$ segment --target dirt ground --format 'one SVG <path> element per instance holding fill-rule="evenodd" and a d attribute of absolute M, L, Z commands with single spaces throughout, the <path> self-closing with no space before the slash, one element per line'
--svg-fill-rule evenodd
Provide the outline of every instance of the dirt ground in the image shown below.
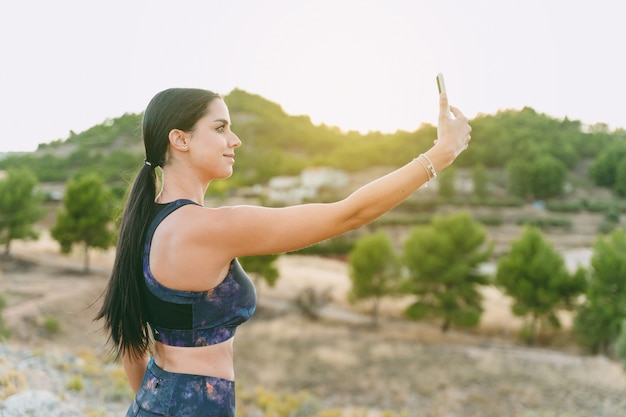
<path fill-rule="evenodd" d="M 345 300 L 350 283 L 345 262 L 317 257 L 284 256 L 278 260 L 281 277 L 275 289 L 259 285 L 259 313 L 238 330 L 236 345 L 236 369 L 239 389 L 245 392 L 260 387 L 277 392 L 310 392 L 327 407 L 345 410 L 366 409 L 369 417 L 382 410 L 405 412 L 410 416 L 533 416 L 537 415 L 572 416 L 626 416 L 626 379 L 621 365 L 606 358 L 581 355 L 566 335 L 557 335 L 551 345 L 531 348 L 520 345 L 515 336 L 519 321 L 509 313 L 507 299 L 492 287 L 485 290 L 485 314 L 480 329 L 470 332 L 453 331 L 443 335 L 435 323 L 416 323 L 403 320 L 401 311 L 406 299 L 385 300 L 382 306 L 382 325 L 377 330 L 369 327 L 368 304 L 352 306 Z M 99 296 L 106 284 L 113 257 L 112 252 L 93 252 L 91 256 L 92 274 L 81 275 L 82 261 L 78 255 L 60 256 L 57 244 L 44 234 L 38 242 L 15 242 L 12 249 L 13 259 L 3 259 L 0 280 L 0 292 L 8 302 L 3 317 L 13 329 L 12 347 L 68 352 L 88 349 L 106 359 L 105 335 L 92 319 L 99 305 Z M 320 291 L 329 288 L 333 301 L 323 309 L 320 320 L 313 321 L 300 314 L 294 303 L 296 296 L 308 286 Z M 44 324 L 51 316 L 60 322 L 61 330 L 53 335 L 46 333 Z"/>

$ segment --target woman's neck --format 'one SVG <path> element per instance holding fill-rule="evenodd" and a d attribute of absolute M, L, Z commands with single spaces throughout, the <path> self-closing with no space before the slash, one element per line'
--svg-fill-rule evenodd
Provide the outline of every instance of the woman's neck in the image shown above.
<path fill-rule="evenodd" d="M 204 197 L 208 184 L 202 184 L 192 175 L 182 175 L 181 173 L 166 168 L 162 170 L 161 189 L 156 198 L 156 202 L 161 203 L 165 203 L 179 199 L 188 199 L 202 205 L 204 201 Z"/>

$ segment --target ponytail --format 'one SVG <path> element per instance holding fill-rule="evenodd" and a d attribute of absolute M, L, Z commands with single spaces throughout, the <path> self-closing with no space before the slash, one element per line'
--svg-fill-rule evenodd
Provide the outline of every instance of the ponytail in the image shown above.
<path fill-rule="evenodd" d="M 126 353 L 135 358 L 139 358 L 147 351 L 150 343 L 149 331 L 143 305 L 143 297 L 141 283 L 143 278 L 142 261 L 143 242 L 150 219 L 150 214 L 156 195 L 156 174 L 154 168 L 146 163 L 140 170 L 136 177 L 128 197 L 122 216 L 116 250 L 116 254 L 111 277 L 107 286 L 102 307 L 96 316 L 96 320 L 105 318 L 104 328 L 109 332 L 109 338 L 113 343 L 116 360 Z"/>
<path fill-rule="evenodd" d="M 166 165 L 166 156 L 169 143 L 169 132 L 173 129 L 192 131 L 198 120 L 207 114 L 209 104 L 216 98 L 222 98 L 217 94 L 208 90 L 175 88 L 160 92 L 149 102 L 143 117 L 142 132 L 146 155 L 143 166 L 138 173 L 132 186 L 122 215 L 116 252 L 112 273 L 104 295 L 103 305 L 94 319 L 105 319 L 104 325 L 112 342 L 116 360 L 126 354 L 136 358 L 143 356 L 149 348 L 151 337 L 144 306 L 143 285 L 143 246 L 156 196 L 157 180 L 155 169 Z"/>

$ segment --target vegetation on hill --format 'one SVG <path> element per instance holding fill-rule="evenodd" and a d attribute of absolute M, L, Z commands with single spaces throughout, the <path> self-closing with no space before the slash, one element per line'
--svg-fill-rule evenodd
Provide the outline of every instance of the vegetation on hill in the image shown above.
<path fill-rule="evenodd" d="M 245 143 L 238 151 L 237 169 L 228 186 L 234 187 L 267 182 L 272 176 L 297 174 L 307 166 L 329 166 L 353 172 L 374 166 L 399 166 L 429 147 L 436 136 L 436 127 L 424 124 L 414 132 L 398 131 L 392 134 L 373 132 L 364 134 L 354 131 L 343 131 L 335 127 L 313 124 L 308 116 L 294 116 L 286 114 L 280 106 L 257 95 L 236 89 L 224 97 L 230 109 L 234 129 Z M 531 167 L 536 163 L 546 165 L 546 157 L 552 166 L 557 162 L 556 175 L 562 175 L 561 168 L 572 171 L 582 159 L 601 162 L 592 171 L 592 179 L 600 186 L 614 187 L 620 193 L 625 183 L 616 175 L 625 163 L 626 155 L 623 151 L 626 130 L 610 131 L 606 125 L 583 126 L 579 121 L 553 118 L 527 107 L 521 110 L 505 110 L 493 115 L 481 115 L 472 120 L 472 145 L 458 160 L 456 167 L 470 167 L 481 165 L 489 169 L 502 168 L 516 164 Z M 41 182 L 65 182 L 74 175 L 85 171 L 94 172 L 120 194 L 143 161 L 143 149 L 141 141 L 141 114 L 125 114 L 117 118 L 109 119 L 81 133 L 71 132 L 67 139 L 40 145 L 36 152 L 8 156 L 0 161 L 0 169 L 29 167 Z M 551 190 L 548 194 L 539 192 L 531 186 L 524 188 L 521 197 L 531 197 L 537 194 L 543 198 L 558 194 L 561 189 Z M 527 181 L 546 182 L 539 166 L 538 173 Z"/>
<path fill-rule="evenodd" d="M 620 212 L 626 211 L 626 204 L 617 198 L 606 202 L 578 197 L 559 199 L 572 178 L 612 189 L 619 196 L 626 193 L 626 130 L 609 131 L 607 125 L 584 126 L 578 121 L 555 119 L 527 107 L 521 110 L 505 110 L 492 115 L 480 115 L 472 121 L 472 146 L 459 158 L 458 163 L 438 180 L 436 196 L 408 200 L 392 213 L 376 222 L 373 228 L 387 225 L 422 226 L 419 235 L 429 236 L 426 242 L 420 242 L 412 259 L 420 259 L 424 244 L 433 244 L 434 238 L 443 239 L 443 230 L 427 234 L 438 222 L 433 216 L 439 204 L 498 206 L 547 198 L 546 209 L 553 211 L 605 211 L 605 222 L 599 232 L 608 233 L 619 227 Z M 298 174 L 308 166 L 326 166 L 354 172 L 377 166 L 400 166 L 429 147 L 436 136 L 435 126 L 424 125 L 414 132 L 397 131 L 393 134 L 346 132 L 334 127 L 313 124 L 308 116 L 288 116 L 280 106 L 259 96 L 236 89 L 225 97 L 230 109 L 234 129 L 243 140 L 244 146 L 237 150 L 237 168 L 231 180 L 217 185 L 219 191 L 256 184 L 266 184 L 273 176 Z M 94 212 L 77 205 L 87 197 L 90 203 L 102 199 L 98 206 L 106 209 L 96 222 L 100 228 L 94 235 L 92 228 L 77 236 L 77 227 L 66 219 L 67 213 L 58 216 L 52 235 L 66 251 L 75 243 L 84 242 L 86 267 L 89 247 L 106 247 L 112 240 L 109 229 L 114 209 L 143 160 L 140 114 L 126 114 L 79 133 L 72 132 L 67 139 L 41 145 L 36 152 L 8 156 L 0 161 L 0 170 L 5 169 L 10 173 L 22 168 L 32 171 L 40 182 L 62 182 L 68 184 L 65 203 L 68 214 L 75 205 L 77 213 Z M 466 264 L 467 271 L 453 270 L 455 278 L 446 270 L 417 271 L 416 283 L 429 286 L 437 276 L 446 280 L 440 303 L 413 306 L 410 315 L 420 318 L 443 304 L 444 329 L 451 324 L 470 325 L 477 323 L 480 316 L 480 302 L 471 288 L 457 287 L 460 302 L 449 299 L 452 283 L 488 283 L 480 277 L 471 275 L 477 264 L 490 255 L 478 256 L 471 262 L 463 256 L 472 251 L 453 239 L 453 244 L 444 241 L 438 249 L 442 266 Z M 555 296 L 534 304 L 527 302 L 521 314 L 532 316 L 533 320 L 553 319 L 553 306 L 562 306 L 563 289 L 554 283 Z M 333 239 L 302 251 L 346 256 L 357 243 L 353 237 Z M 571 220 L 560 217 L 538 216 L 516 220 L 518 225 L 525 224 L 542 228 L 572 228 Z M 278 278 L 270 263 L 276 258 L 242 260 L 254 264 L 250 269 L 271 283 Z M 79 191 L 70 206 L 67 199 L 77 178 L 90 178 L 98 184 L 87 184 L 87 191 Z M 457 195 L 456 178 L 461 170 L 473 180 L 473 192 L 466 189 Z M 374 297 L 385 295 L 385 287 L 363 289 L 357 296 Z M 451 255 L 444 248 L 465 247 L 459 262 L 450 263 Z M 503 220 L 495 213 L 477 220 L 485 225 L 499 225 Z M 535 292 L 545 295 L 544 287 L 537 286 L 537 290 L 508 294 L 513 297 L 529 294 L 532 302 L 537 298 Z M 0 180 L 0 188 L 10 190 L 16 177 L 9 174 L 5 180 Z M 480 227 L 468 215 L 467 226 L 479 230 L 474 235 L 483 236 Z M 613 333 L 618 336 L 622 315 L 616 314 Z M 111 189 L 118 198 L 107 198 L 103 189 Z M 0 221 L 0 238 L 10 230 Z M 455 315 L 465 320 L 473 317 L 470 323 L 451 318 Z M 559 259 L 557 271 L 561 275 L 562 263 Z M 433 250 L 428 250 L 428 259 L 433 260 Z M 386 265 L 380 265 L 380 273 L 384 275 Z M 423 289 L 417 289 L 415 295 L 422 296 Z M 425 283 L 419 282 L 420 274 L 425 277 Z M 422 269 L 426 264 L 423 259 L 418 266 Z M 577 287 L 574 296 L 583 291 Z M 463 238 L 474 236 L 464 232 Z M 445 229 L 461 230 L 456 226 Z"/>

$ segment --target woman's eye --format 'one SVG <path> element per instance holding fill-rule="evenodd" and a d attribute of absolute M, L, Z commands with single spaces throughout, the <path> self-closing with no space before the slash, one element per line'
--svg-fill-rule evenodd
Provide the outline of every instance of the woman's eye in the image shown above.
<path fill-rule="evenodd" d="M 221 133 L 223 133 L 225 131 L 225 127 L 223 126 L 221 126 L 217 128 L 217 131 Z"/>

